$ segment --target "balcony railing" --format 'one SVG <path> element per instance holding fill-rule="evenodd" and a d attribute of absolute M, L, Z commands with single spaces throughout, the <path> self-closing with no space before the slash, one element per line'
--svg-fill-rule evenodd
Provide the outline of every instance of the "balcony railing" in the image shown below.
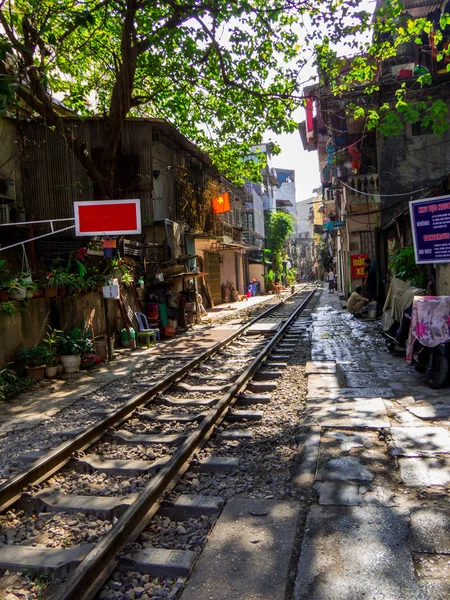
<path fill-rule="evenodd" d="M 348 179 L 347 185 L 345 186 L 346 196 L 348 204 L 353 204 L 380 203 L 379 187 L 379 181 L 378 174 L 371 174 L 369 175 L 350 176 Z"/>

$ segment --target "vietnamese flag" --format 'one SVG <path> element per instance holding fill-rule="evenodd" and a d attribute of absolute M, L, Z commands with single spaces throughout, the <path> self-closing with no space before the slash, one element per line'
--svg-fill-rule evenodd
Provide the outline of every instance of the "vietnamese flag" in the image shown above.
<path fill-rule="evenodd" d="M 225 193 L 220 196 L 213 198 L 212 202 L 214 214 L 218 214 L 231 211 L 230 207 L 229 194 Z"/>

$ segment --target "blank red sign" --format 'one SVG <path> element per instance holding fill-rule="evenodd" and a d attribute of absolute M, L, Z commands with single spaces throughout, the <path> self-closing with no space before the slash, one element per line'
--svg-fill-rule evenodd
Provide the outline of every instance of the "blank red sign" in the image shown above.
<path fill-rule="evenodd" d="M 114 235 L 137 234 L 141 232 L 140 200 L 135 199 L 131 200 L 113 200 L 82 202 L 74 202 L 76 234 L 77 236 Z"/>

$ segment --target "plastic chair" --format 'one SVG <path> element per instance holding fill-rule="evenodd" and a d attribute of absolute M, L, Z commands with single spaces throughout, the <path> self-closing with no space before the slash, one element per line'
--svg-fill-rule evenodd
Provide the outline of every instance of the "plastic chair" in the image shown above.
<path fill-rule="evenodd" d="M 160 341 L 160 333 L 159 329 L 151 328 L 149 326 L 148 320 L 146 315 L 140 312 L 136 312 L 135 315 L 138 326 L 138 330 L 136 334 L 137 345 L 142 340 L 148 348 L 152 345 L 156 345 L 156 340 Z"/>

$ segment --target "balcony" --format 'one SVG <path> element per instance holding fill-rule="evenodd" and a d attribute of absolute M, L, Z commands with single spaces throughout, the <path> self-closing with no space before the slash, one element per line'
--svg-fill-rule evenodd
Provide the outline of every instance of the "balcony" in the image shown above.
<path fill-rule="evenodd" d="M 379 184 L 378 174 L 366 175 L 350 176 L 345 187 L 346 197 L 348 205 L 367 204 L 367 202 L 376 204 L 380 203 Z"/>

